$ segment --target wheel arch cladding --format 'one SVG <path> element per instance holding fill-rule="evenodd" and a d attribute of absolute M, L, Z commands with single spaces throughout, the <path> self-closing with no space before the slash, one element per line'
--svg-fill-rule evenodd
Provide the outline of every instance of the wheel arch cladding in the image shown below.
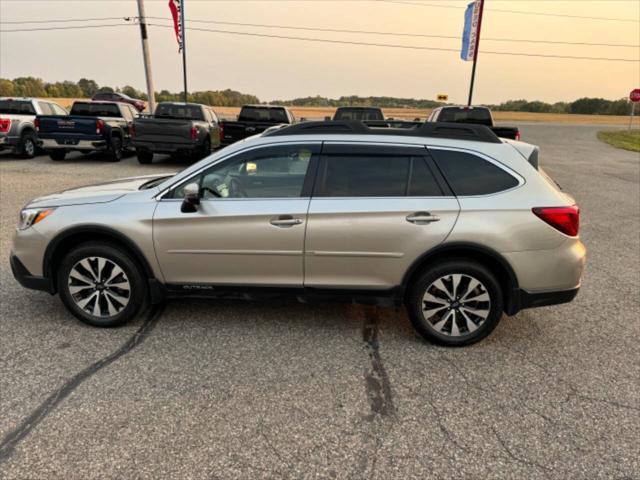
<path fill-rule="evenodd" d="M 510 264 L 498 253 L 486 247 L 471 243 L 452 243 L 438 246 L 427 252 L 414 261 L 404 276 L 402 284 L 403 289 L 406 293 L 414 281 L 424 270 L 437 263 L 451 259 L 464 259 L 479 263 L 489 269 L 495 276 L 501 288 L 504 300 L 504 311 L 511 315 L 518 311 L 518 280 Z"/>
<path fill-rule="evenodd" d="M 133 261 L 137 263 L 146 278 L 150 280 L 155 280 L 155 276 L 151 267 L 147 259 L 137 245 L 127 237 L 121 233 L 107 227 L 99 226 L 84 226 L 67 230 L 57 235 L 49 244 L 46 249 L 43 261 L 43 270 L 45 277 L 50 278 L 54 289 L 57 289 L 55 283 L 55 273 L 65 255 L 75 247 L 87 242 L 97 242 L 109 244 L 121 250 L 131 257 Z"/>

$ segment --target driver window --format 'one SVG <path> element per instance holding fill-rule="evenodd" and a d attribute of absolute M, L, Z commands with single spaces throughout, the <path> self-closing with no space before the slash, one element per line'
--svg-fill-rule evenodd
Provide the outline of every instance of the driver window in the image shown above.
<path fill-rule="evenodd" d="M 184 198 L 183 188 L 187 184 L 195 182 L 200 184 L 202 198 L 206 200 L 216 199 L 251 198 L 267 198 L 300 197 L 306 174 L 312 157 L 318 150 L 319 146 L 313 145 L 294 145 L 281 147 L 269 147 L 259 150 L 239 155 L 212 167 L 181 185 L 175 190 L 173 198 Z"/>

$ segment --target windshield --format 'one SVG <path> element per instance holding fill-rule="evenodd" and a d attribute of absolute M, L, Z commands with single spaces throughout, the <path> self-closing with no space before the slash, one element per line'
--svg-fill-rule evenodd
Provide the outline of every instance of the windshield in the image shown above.
<path fill-rule="evenodd" d="M 486 125 L 492 125 L 492 119 L 489 110 L 484 108 L 446 108 L 441 111 L 438 121 L 443 122 L 472 123 L 476 123 Z"/>
<path fill-rule="evenodd" d="M 335 115 L 335 120 L 354 120 L 365 121 L 384 120 L 383 114 L 380 110 L 376 109 L 339 109 Z"/>
<path fill-rule="evenodd" d="M 282 108 L 256 107 L 243 107 L 238 118 L 239 121 L 271 122 L 274 123 L 288 123 L 288 119 L 285 110 Z"/>
<path fill-rule="evenodd" d="M 31 114 L 35 115 L 35 110 L 33 106 L 32 102 L 28 101 L 8 100 L 0 100 L 0 114 L 18 114 L 27 115 Z"/>
<path fill-rule="evenodd" d="M 204 119 L 201 107 L 194 105 L 159 104 L 155 112 L 155 116 L 159 117 L 181 119 L 200 120 Z"/>
<path fill-rule="evenodd" d="M 117 117 L 121 117 L 120 110 L 116 104 L 96 103 L 74 103 L 71 109 L 70 115 L 81 116 Z"/>

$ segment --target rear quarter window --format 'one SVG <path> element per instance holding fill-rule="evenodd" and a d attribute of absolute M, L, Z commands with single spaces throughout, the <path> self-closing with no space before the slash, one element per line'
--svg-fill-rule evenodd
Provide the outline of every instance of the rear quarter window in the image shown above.
<path fill-rule="evenodd" d="M 430 153 L 456 196 L 472 196 L 493 194 L 516 187 L 520 183 L 517 179 L 506 171 L 490 162 L 470 153 L 450 150 L 441 150 L 431 149 Z"/>

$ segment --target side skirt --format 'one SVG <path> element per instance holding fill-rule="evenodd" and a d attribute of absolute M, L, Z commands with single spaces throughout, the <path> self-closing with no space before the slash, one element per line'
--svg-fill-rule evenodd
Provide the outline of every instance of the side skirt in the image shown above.
<path fill-rule="evenodd" d="M 165 286 L 167 298 L 202 298 L 248 300 L 268 300 L 278 298 L 294 299 L 303 303 L 328 302 L 371 304 L 387 307 L 396 307 L 402 305 L 403 294 L 401 287 L 385 290 L 336 289 L 326 289 L 303 287 L 270 287 L 202 284 L 168 284 Z"/>

